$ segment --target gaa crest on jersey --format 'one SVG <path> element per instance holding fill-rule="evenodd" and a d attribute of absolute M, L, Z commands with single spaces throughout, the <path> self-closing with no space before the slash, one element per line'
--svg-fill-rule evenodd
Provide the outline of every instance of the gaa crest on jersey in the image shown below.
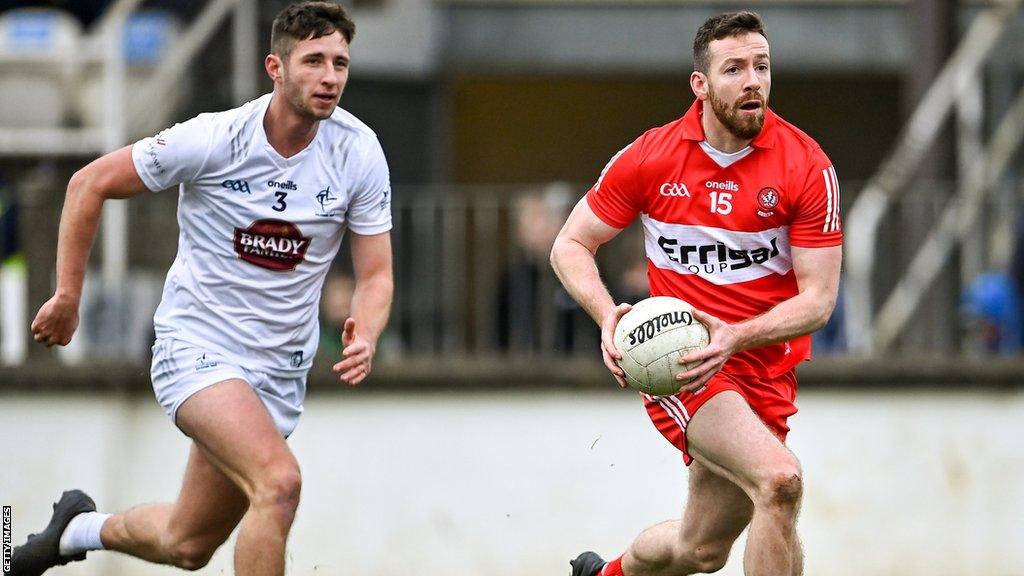
<path fill-rule="evenodd" d="M 778 205 L 780 201 L 780 194 L 774 187 L 764 187 L 759 192 L 757 196 L 758 207 L 757 214 L 762 217 L 769 217 L 774 215 L 774 210 Z"/>
<path fill-rule="evenodd" d="M 337 210 L 334 209 L 334 203 L 338 198 L 332 193 L 329 184 L 327 187 L 321 190 L 316 194 L 315 198 L 318 208 L 314 210 L 316 215 L 322 217 L 332 217 L 337 215 Z"/>
<path fill-rule="evenodd" d="M 234 249 L 242 260 L 266 269 L 278 271 L 293 271 L 299 263 L 303 261 L 311 239 L 303 236 L 298 227 L 293 223 L 276 219 L 261 219 L 254 221 L 247 229 L 235 228 L 234 239 Z"/>

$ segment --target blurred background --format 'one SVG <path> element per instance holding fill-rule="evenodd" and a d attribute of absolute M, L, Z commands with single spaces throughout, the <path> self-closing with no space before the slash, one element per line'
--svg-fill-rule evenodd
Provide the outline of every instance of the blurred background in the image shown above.
<path fill-rule="evenodd" d="M 688 85 L 693 34 L 705 19 L 724 10 L 754 9 L 765 18 L 773 59 L 772 108 L 820 142 L 841 178 L 845 255 L 841 300 L 829 325 L 815 336 L 815 361 L 800 367 L 802 392 L 791 443 L 804 463 L 808 484 L 803 522 L 809 574 L 1024 575 L 1024 218 L 1024 12 L 1021 0 L 763 0 L 739 4 L 714 0 L 353 0 L 345 2 L 357 24 L 351 76 L 340 104 L 375 129 L 389 159 L 394 191 L 395 303 L 370 382 L 342 391 L 330 371 L 353 284 L 344 248 L 323 289 L 321 355 L 311 375 L 306 417 L 291 441 L 305 467 L 304 503 L 292 542 L 294 574 L 407 574 L 412 561 L 420 574 L 563 574 L 566 561 L 586 547 L 617 555 L 641 528 L 676 514 L 685 493 L 685 468 L 649 424 L 636 397 L 616 389 L 599 360 L 597 328 L 561 289 L 547 262 L 551 242 L 569 212 L 614 153 L 647 129 L 679 117 L 694 99 Z M 106 205 L 83 295 L 81 326 L 71 346 L 53 351 L 31 343 L 28 325 L 53 288 L 57 229 L 67 179 L 91 159 L 202 112 L 229 109 L 272 89 L 262 67 L 272 19 L 286 0 L 91 0 L 34 2 L 0 1 L 0 446 L 0 504 L 14 504 L 14 542 L 46 522 L 49 501 L 70 484 L 88 488 L 105 509 L 173 497 L 188 445 L 153 401 L 148 377 L 153 315 L 176 246 L 175 191 Z M 647 294 L 641 231 L 632 227 L 597 255 L 615 298 L 634 302 Z M 175 573 L 110 555 L 61 572 L 86 575 Z M 230 570 L 230 552 L 221 552 L 206 573 Z M 723 574 L 742 574 L 738 551 Z"/>

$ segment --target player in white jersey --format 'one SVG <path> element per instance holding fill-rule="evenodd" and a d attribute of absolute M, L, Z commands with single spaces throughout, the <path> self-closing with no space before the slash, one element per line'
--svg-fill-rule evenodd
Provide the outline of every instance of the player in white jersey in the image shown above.
<path fill-rule="evenodd" d="M 355 386 L 369 375 L 376 342 L 386 323 L 392 298 L 390 188 L 386 161 L 373 131 L 336 106 L 347 80 L 354 25 L 340 6 L 327 2 L 305 2 L 288 7 L 275 18 L 266 69 L 274 84 L 274 92 L 231 111 L 200 116 L 96 160 L 78 172 L 69 183 L 59 234 L 56 293 L 40 310 L 32 326 L 35 339 L 47 345 L 67 345 L 75 331 L 84 272 L 103 202 L 179 185 L 179 245 L 156 316 L 152 376 L 157 398 L 176 424 L 193 442 L 180 495 L 175 503 L 143 505 L 115 515 L 97 513 L 93 501 L 79 490 L 64 492 L 48 527 L 13 552 L 12 575 L 29 576 L 83 557 L 88 550 L 116 550 L 146 560 L 192 570 L 201 568 L 241 521 L 235 552 L 236 575 L 283 575 L 286 541 L 298 503 L 301 484 L 299 467 L 286 442 L 302 410 L 306 378 L 318 341 L 318 303 L 324 277 L 348 227 L 356 281 L 351 314 L 343 329 L 343 358 L 333 367 L 342 382 Z"/>

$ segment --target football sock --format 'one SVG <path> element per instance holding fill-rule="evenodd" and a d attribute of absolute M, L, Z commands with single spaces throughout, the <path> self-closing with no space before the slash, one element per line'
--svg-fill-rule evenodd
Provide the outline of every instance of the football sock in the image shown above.
<path fill-rule="evenodd" d="M 100 536 L 101 528 L 106 520 L 111 514 L 95 512 L 84 512 L 74 517 L 62 534 L 59 543 L 59 554 L 64 557 L 71 557 L 87 551 L 104 549 Z"/>
<path fill-rule="evenodd" d="M 622 569 L 622 556 L 621 556 L 611 561 L 607 562 L 599 574 L 599 576 L 624 576 Z"/>

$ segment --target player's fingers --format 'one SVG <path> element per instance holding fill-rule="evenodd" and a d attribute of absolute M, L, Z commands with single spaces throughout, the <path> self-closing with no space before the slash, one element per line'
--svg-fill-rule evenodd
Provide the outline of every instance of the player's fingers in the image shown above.
<path fill-rule="evenodd" d="M 602 348 L 604 353 L 609 355 L 610 358 L 614 358 L 616 360 L 622 360 L 622 354 L 617 348 L 614 343 L 614 339 L 610 336 L 606 339 L 602 336 Z"/>
<path fill-rule="evenodd" d="M 709 362 L 705 361 L 691 368 L 676 375 L 675 379 L 679 381 L 691 381 L 699 378 L 705 375 L 712 366 Z"/>
<path fill-rule="evenodd" d="M 342 351 L 342 357 L 347 358 L 359 355 L 366 354 L 368 350 L 368 345 L 364 342 L 356 342 L 346 345 Z"/>
<path fill-rule="evenodd" d="M 700 377 L 689 383 L 683 386 L 681 390 L 690 393 L 694 392 L 706 386 L 710 380 L 719 370 L 716 368 L 709 371 Z"/>
<path fill-rule="evenodd" d="M 698 350 L 691 351 L 681 355 L 678 360 L 678 364 L 687 364 L 699 361 L 703 361 L 715 355 L 716 351 L 710 347 L 706 347 Z"/>
<path fill-rule="evenodd" d="M 719 319 L 707 313 L 697 309 L 693 309 L 693 316 L 699 321 L 706 326 L 710 327 L 711 325 L 719 322 Z"/>
<path fill-rule="evenodd" d="M 342 381 L 348 384 L 353 385 L 361 381 L 361 377 L 365 377 L 366 370 L 362 367 L 356 367 L 344 373 L 341 377 Z"/>
<path fill-rule="evenodd" d="M 335 364 L 333 368 L 335 372 L 344 372 L 352 369 L 358 366 L 367 364 L 368 362 L 366 356 L 358 356 L 356 357 L 348 357 Z"/>
<path fill-rule="evenodd" d="M 350 344 L 354 341 L 355 335 L 355 321 L 351 318 L 347 318 L 344 325 L 342 334 L 342 338 L 343 342 L 346 346 Z"/>
<path fill-rule="evenodd" d="M 626 388 L 628 385 L 624 378 L 625 374 L 621 368 L 609 354 L 606 350 L 602 349 L 602 357 L 606 367 L 621 388 Z"/>
<path fill-rule="evenodd" d="M 602 358 L 605 365 L 613 375 L 619 376 L 624 375 L 624 373 L 619 365 L 606 347 L 602 347 Z"/>

